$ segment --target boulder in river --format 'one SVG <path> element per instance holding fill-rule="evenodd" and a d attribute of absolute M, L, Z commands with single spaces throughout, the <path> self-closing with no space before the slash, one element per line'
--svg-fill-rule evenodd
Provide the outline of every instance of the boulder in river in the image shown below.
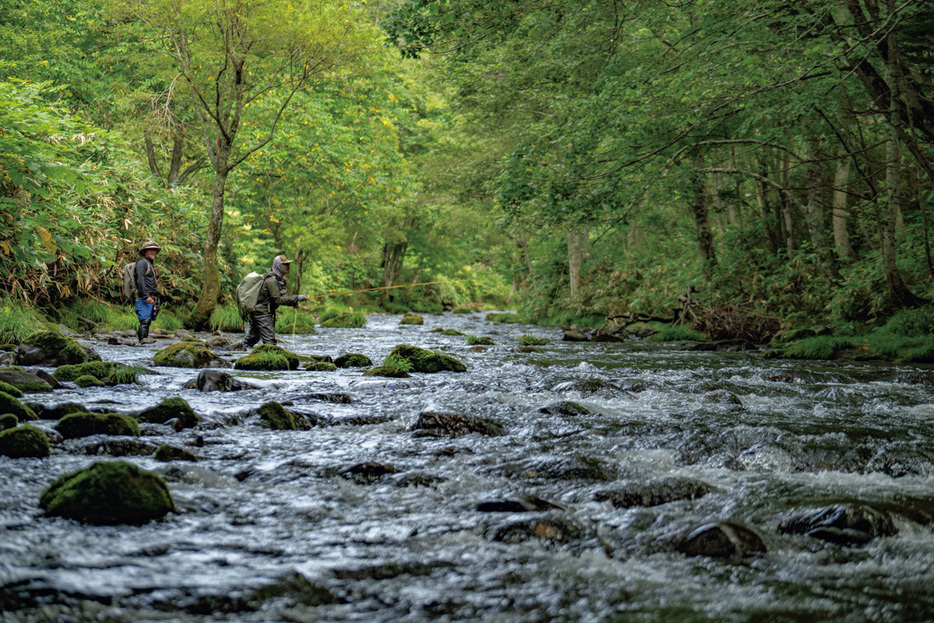
<path fill-rule="evenodd" d="M 537 512 L 556 510 L 567 510 L 563 506 L 553 503 L 535 496 L 528 495 L 517 499 L 502 499 L 489 501 L 478 504 L 476 510 L 480 512 L 497 513 L 514 513 Z"/>
<path fill-rule="evenodd" d="M 64 416 L 56 426 L 56 430 L 66 439 L 71 439 L 85 437 L 97 434 L 112 435 L 122 435 L 138 437 L 140 433 L 137 421 L 133 417 L 114 413 L 97 413 L 79 412 Z"/>
<path fill-rule="evenodd" d="M 473 433 L 478 433 L 484 435 L 496 436 L 504 434 L 504 429 L 502 425 L 490 419 L 473 417 L 450 413 L 432 412 L 422 412 L 413 427 L 415 437 L 455 437 Z"/>
<path fill-rule="evenodd" d="M 373 366 L 373 362 L 365 355 L 358 353 L 347 353 L 336 358 L 333 362 L 338 368 L 365 367 Z"/>
<path fill-rule="evenodd" d="M 624 389 L 618 386 L 598 378 L 593 378 L 589 379 L 577 380 L 563 382 L 556 385 L 552 388 L 552 392 L 566 392 L 573 391 L 578 392 L 582 395 L 591 395 L 598 394 L 612 396 L 624 396 L 628 395 Z"/>
<path fill-rule="evenodd" d="M 157 351 L 153 357 L 153 361 L 156 366 L 188 368 L 220 368 L 229 367 L 229 364 L 219 357 L 215 355 L 212 351 L 201 344 L 193 342 L 177 342 Z"/>
<path fill-rule="evenodd" d="M 411 375 L 403 369 L 393 366 L 381 365 L 383 366 L 377 366 L 364 372 L 364 376 L 378 376 L 392 378 L 411 378 Z"/>
<path fill-rule="evenodd" d="M 44 407 L 38 407 L 38 413 L 39 419 L 50 420 L 59 420 L 66 415 L 73 413 L 84 412 L 88 412 L 88 410 L 84 405 L 69 402 L 54 406 Z"/>
<path fill-rule="evenodd" d="M 370 484 L 378 482 L 383 479 L 384 476 L 397 473 L 396 469 L 390 465 L 381 464 L 376 462 L 367 462 L 358 464 L 346 469 L 340 471 L 340 475 L 359 484 Z"/>
<path fill-rule="evenodd" d="M 298 370 L 300 363 L 300 359 L 296 354 L 274 344 L 264 344 L 254 347 L 250 354 L 237 360 L 234 364 L 234 369 L 253 370 Z"/>
<path fill-rule="evenodd" d="M 413 312 L 407 312 L 400 321 L 399 325 L 423 325 L 424 323 L 422 316 Z"/>
<path fill-rule="evenodd" d="M 152 454 L 157 447 L 153 444 L 137 438 L 127 437 L 119 437 L 117 438 L 107 438 L 102 440 L 89 443 L 83 447 L 84 452 L 89 455 L 96 456 L 102 455 L 118 457 L 129 456 L 147 456 Z"/>
<path fill-rule="evenodd" d="M 165 483 L 158 475 L 143 471 L 136 466 L 124 461 L 101 461 L 88 468 L 65 475 L 54 481 L 41 495 L 40 506 L 47 515 L 74 519 L 85 523 L 109 525 L 124 524 L 141 524 L 154 519 L 158 519 L 175 510 L 175 504 Z"/>
<path fill-rule="evenodd" d="M 237 379 L 227 372 L 215 369 L 205 369 L 198 373 L 195 385 L 201 392 L 219 391 L 223 392 L 238 391 L 248 387 L 245 383 Z"/>
<path fill-rule="evenodd" d="M 712 490 L 710 486 L 702 482 L 684 478 L 663 478 L 644 482 L 632 483 L 624 487 L 596 492 L 594 499 L 598 501 L 609 501 L 617 508 L 647 507 L 656 506 L 678 500 L 693 500 L 704 496 Z"/>
<path fill-rule="evenodd" d="M 278 402 L 271 401 L 264 404 L 259 408 L 258 412 L 262 426 L 274 430 L 299 430 L 295 414 L 287 410 Z"/>
<path fill-rule="evenodd" d="M 11 429 L 15 427 L 20 423 L 18 418 L 16 415 L 7 413 L 7 414 L 0 415 L 0 430 L 6 430 Z"/>
<path fill-rule="evenodd" d="M 767 549 L 765 544 L 761 537 L 752 529 L 735 522 L 727 521 L 721 521 L 701 526 L 688 534 L 683 540 L 676 544 L 676 549 L 680 552 L 689 556 L 705 556 L 714 558 L 741 559 L 766 553 Z"/>
<path fill-rule="evenodd" d="M 22 392 L 28 394 L 36 394 L 51 391 L 59 386 L 58 381 L 54 380 L 51 376 L 39 375 L 38 372 L 28 371 L 21 368 L 5 368 L 0 371 L 0 381 L 8 383 Z"/>
<path fill-rule="evenodd" d="M 574 416 L 591 414 L 594 412 L 586 407 L 575 402 L 567 401 L 560 401 L 562 402 L 553 403 L 539 409 L 539 412 L 552 415 Z"/>
<path fill-rule="evenodd" d="M 137 382 L 138 375 L 144 371 L 140 368 L 115 362 L 94 361 L 81 364 L 72 364 L 60 366 L 54 371 L 53 376 L 58 381 L 76 381 L 83 376 L 92 376 L 107 385 L 128 384 Z"/>
<path fill-rule="evenodd" d="M 443 371 L 460 372 L 466 372 L 467 368 L 463 363 L 453 357 L 418 347 L 402 344 L 395 347 L 391 352 L 388 358 L 396 357 L 408 360 L 412 364 L 412 372 L 427 373 L 434 373 Z"/>
<path fill-rule="evenodd" d="M 333 363 L 327 362 L 311 362 L 306 365 L 305 370 L 308 371 L 327 372 L 334 371 L 338 370 L 338 366 Z"/>
<path fill-rule="evenodd" d="M 141 421 L 159 424 L 163 424 L 176 419 L 180 428 L 190 428 L 196 426 L 200 420 L 200 418 L 185 400 L 179 397 L 172 397 L 164 399 L 159 403 L 136 414 L 136 418 Z"/>
<path fill-rule="evenodd" d="M 25 405 L 15 397 L 4 392 L 0 392 L 0 414 L 5 414 L 9 413 L 14 415 L 22 422 L 38 419 L 34 411 L 29 407 Z"/>
<path fill-rule="evenodd" d="M 34 365 L 48 367 L 55 367 L 63 365 L 85 363 L 89 361 L 101 361 L 100 355 L 92 349 L 82 345 L 74 339 L 53 331 L 40 331 L 26 338 L 17 348 L 17 364 L 27 366 Z"/>
<path fill-rule="evenodd" d="M 0 455 L 7 456 L 12 458 L 45 457 L 50 454 L 50 443 L 46 434 L 37 428 L 28 424 L 23 424 L 12 428 L 0 431 Z"/>
<path fill-rule="evenodd" d="M 489 531 L 492 540 L 510 544 L 520 543 L 531 540 L 536 540 L 546 543 L 562 544 L 580 540 L 585 535 L 582 527 L 570 519 L 556 514 L 551 514 L 545 516 L 513 522 L 503 525 L 494 527 Z"/>
<path fill-rule="evenodd" d="M 156 460 L 161 462 L 182 461 L 197 462 L 197 458 L 193 453 L 186 449 L 164 444 L 157 447 L 153 455 Z"/>
<path fill-rule="evenodd" d="M 846 546 L 861 546 L 878 537 L 892 536 L 898 533 L 891 516 L 887 513 L 863 504 L 842 503 L 824 507 L 793 512 L 783 519 L 779 525 L 779 532 L 790 534 L 800 534 Z"/>
<path fill-rule="evenodd" d="M 17 387 L 6 382 L 0 381 L 0 392 L 3 392 L 18 399 L 23 397 L 24 393 Z"/>

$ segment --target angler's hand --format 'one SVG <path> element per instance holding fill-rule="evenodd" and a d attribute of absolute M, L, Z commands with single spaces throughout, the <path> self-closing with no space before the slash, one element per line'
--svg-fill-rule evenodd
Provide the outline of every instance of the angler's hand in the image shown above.
<path fill-rule="evenodd" d="M 304 295 L 300 294 L 297 296 L 297 300 L 300 302 L 302 302 L 308 299 L 308 297 Z"/>

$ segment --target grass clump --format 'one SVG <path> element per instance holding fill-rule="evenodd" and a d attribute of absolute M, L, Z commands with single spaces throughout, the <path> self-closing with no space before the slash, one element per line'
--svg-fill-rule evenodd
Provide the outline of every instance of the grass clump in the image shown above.
<path fill-rule="evenodd" d="M 331 306 L 324 309 L 319 313 L 319 319 L 322 327 L 333 328 L 362 328 L 366 323 L 366 316 L 361 312 L 350 309 Z"/>
<path fill-rule="evenodd" d="M 700 332 L 680 326 L 669 326 L 664 327 L 649 337 L 650 340 L 659 341 L 706 341 L 706 337 Z"/>
<path fill-rule="evenodd" d="M 788 358 L 801 359 L 832 359 L 837 352 L 850 347 L 853 343 L 851 338 L 828 336 L 818 336 L 794 341 L 786 345 L 783 350 L 783 355 Z"/>
<path fill-rule="evenodd" d="M 363 373 L 367 376 L 379 376 L 395 378 L 406 378 L 410 376 L 409 372 L 413 369 L 412 362 L 405 358 L 400 356 L 391 354 L 386 358 L 381 366 L 377 366 Z"/>
<path fill-rule="evenodd" d="M 317 333 L 315 326 L 315 316 L 309 312 L 301 311 L 296 308 L 283 312 L 280 307 L 277 317 L 275 327 L 276 333 L 284 335 L 312 335 Z"/>
<path fill-rule="evenodd" d="M 550 344 L 548 338 L 543 338 L 524 334 L 518 340 L 521 346 L 538 346 Z"/>
<path fill-rule="evenodd" d="M 47 320 L 38 313 L 24 304 L 14 300 L 7 299 L 0 301 L 0 343 L 20 343 L 27 337 L 45 328 L 47 324 Z"/>
<path fill-rule="evenodd" d="M 516 323 L 522 323 L 523 321 L 519 314 L 507 312 L 491 312 L 486 315 L 485 320 L 496 323 L 507 323 L 511 324 Z"/>
<path fill-rule="evenodd" d="M 239 309 L 236 304 L 228 303 L 228 304 L 216 307 L 212 313 L 209 321 L 212 332 L 217 331 L 233 333 L 244 331 L 244 323 L 241 317 Z"/>
<path fill-rule="evenodd" d="M 467 345 L 477 345 L 490 346 L 495 344 L 492 339 L 488 337 L 480 337 L 473 335 L 467 335 Z"/>

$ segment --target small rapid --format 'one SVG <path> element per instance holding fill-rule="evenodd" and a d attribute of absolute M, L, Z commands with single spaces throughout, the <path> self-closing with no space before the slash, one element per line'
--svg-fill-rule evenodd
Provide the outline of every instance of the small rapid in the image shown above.
<path fill-rule="evenodd" d="M 256 387 L 234 392 L 205 392 L 185 388 L 198 371 L 161 367 L 132 385 L 83 389 L 74 386 L 26 398 L 48 406 L 70 402 L 132 415 L 168 397 L 182 396 L 203 419 L 196 428 L 176 432 L 168 425 L 144 424 L 141 444 L 186 446 L 199 461 L 159 463 L 148 453 L 121 457 L 165 478 L 179 512 L 141 526 L 92 526 L 42 515 L 37 498 L 54 478 L 109 457 L 102 437 L 67 440 L 46 459 L 0 459 L 0 621 L 591 621 L 814 620 L 881 621 L 929 620 L 934 608 L 934 432 L 934 372 L 926 367 L 765 359 L 758 352 L 706 352 L 639 340 L 614 344 L 562 342 L 560 329 L 486 322 L 481 314 L 426 316 L 423 326 L 399 326 L 399 315 L 370 316 L 364 329 L 320 329 L 316 336 L 282 336 L 282 346 L 301 355 L 364 354 L 378 364 L 400 343 L 442 351 L 466 363 L 467 373 L 413 374 L 412 378 L 368 377 L 353 367 L 332 372 L 233 372 Z M 683 547 L 686 537 L 718 521 L 745 527 L 761 538 L 765 551 L 742 556 L 696 555 Z M 454 413 L 502 424 L 504 435 L 419 436 L 412 427 L 423 412 Z M 308 431 L 262 429 L 252 411 L 273 400 L 318 422 Z M 129 347 L 82 339 L 106 360 L 151 368 L 155 346 Z M 846 509 L 852 523 L 798 528 L 828 507 Z M 441 327 L 493 339 L 494 346 L 470 347 L 464 337 L 431 332 Z M 517 352 L 522 334 L 549 339 L 539 352 Z M 246 352 L 217 352 L 231 362 Z"/>

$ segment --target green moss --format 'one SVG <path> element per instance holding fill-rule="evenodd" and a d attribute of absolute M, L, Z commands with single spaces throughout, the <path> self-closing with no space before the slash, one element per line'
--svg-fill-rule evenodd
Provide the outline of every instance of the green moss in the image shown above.
<path fill-rule="evenodd" d="M 305 370 L 310 371 L 335 371 L 339 368 L 334 363 L 326 362 L 313 362 L 308 364 L 305 368 Z"/>
<path fill-rule="evenodd" d="M 79 387 L 83 388 L 90 387 L 104 387 L 105 383 L 95 377 L 91 375 L 82 375 L 75 380 L 75 384 Z"/>
<path fill-rule="evenodd" d="M 0 392 L 0 414 L 4 414 L 9 413 L 15 415 L 22 422 L 39 419 L 34 411 L 29 407 L 25 405 L 13 396 L 4 392 Z"/>
<path fill-rule="evenodd" d="M 72 364 L 83 363 L 93 360 L 92 356 L 74 339 L 53 331 L 39 331 L 26 338 L 21 345 L 33 347 L 45 351 L 57 353 L 57 360 Z"/>
<path fill-rule="evenodd" d="M 96 463 L 89 468 L 68 474 L 57 479 L 41 494 L 40 506 L 49 516 L 59 516 L 93 524 L 113 525 L 120 524 L 139 524 L 162 517 L 175 510 L 175 504 L 165 483 L 158 475 L 143 471 L 126 461 L 105 461 Z"/>
<path fill-rule="evenodd" d="M 674 326 L 665 326 L 649 337 L 650 340 L 657 341 L 706 341 L 706 336 L 699 332 L 682 327 Z"/>
<path fill-rule="evenodd" d="M 297 430 L 296 420 L 294 414 L 283 408 L 281 404 L 277 402 L 267 402 L 261 406 L 258 412 L 260 416 L 261 426 L 275 430 Z"/>
<path fill-rule="evenodd" d="M 273 353 L 285 358 L 288 361 L 289 367 L 288 369 L 297 370 L 300 364 L 300 358 L 294 353 L 276 345 L 270 344 L 261 344 L 263 345 L 258 345 L 251 351 L 251 355 L 256 355 L 268 353 Z"/>
<path fill-rule="evenodd" d="M 315 318 L 313 314 L 293 308 L 290 310 L 284 310 L 280 308 L 277 314 L 275 329 L 276 333 L 284 335 L 312 335 L 317 334 L 315 327 Z"/>
<path fill-rule="evenodd" d="M 185 449 L 163 444 L 156 449 L 153 456 L 156 460 L 161 462 L 180 461 L 184 461 L 197 462 L 197 457 L 192 453 Z"/>
<path fill-rule="evenodd" d="M 137 414 L 136 418 L 140 421 L 152 423 L 163 424 L 170 420 L 177 419 L 182 428 L 190 428 L 195 426 L 200 422 L 200 418 L 185 400 L 179 397 L 172 397 L 164 399 L 156 405 L 146 409 Z"/>
<path fill-rule="evenodd" d="M 425 323 L 421 315 L 410 312 L 403 316 L 403 317 L 400 321 L 400 325 L 422 325 Z"/>
<path fill-rule="evenodd" d="M 138 437 L 140 433 L 136 419 L 126 415 L 111 413 L 100 414 L 94 413 L 80 412 L 66 415 L 58 422 L 56 429 L 66 439 L 79 438 L 97 434 L 134 436 Z"/>
<path fill-rule="evenodd" d="M 467 345 L 480 345 L 487 346 L 494 345 L 494 341 L 488 337 L 479 337 L 472 335 L 467 335 Z"/>
<path fill-rule="evenodd" d="M 236 360 L 234 364 L 234 369 L 264 371 L 287 370 L 291 369 L 289 361 L 285 356 L 274 352 L 264 352 L 262 353 L 250 354 Z"/>
<path fill-rule="evenodd" d="M 321 327 L 332 328 L 360 328 L 366 325 L 366 316 L 361 312 L 348 312 L 335 317 L 330 318 L 321 322 Z"/>
<path fill-rule="evenodd" d="M 466 366 L 453 357 L 413 346 L 404 345 L 397 345 L 389 355 L 406 359 L 412 364 L 412 372 L 433 373 L 442 371 L 465 372 Z"/>
<path fill-rule="evenodd" d="M 412 376 L 407 372 L 396 367 L 390 366 L 377 366 L 364 372 L 364 376 L 375 376 L 395 378 L 408 378 Z"/>
<path fill-rule="evenodd" d="M 520 323 L 524 321 L 518 314 L 510 313 L 503 313 L 491 312 L 486 315 L 486 320 L 491 322 L 500 323 Z"/>
<path fill-rule="evenodd" d="M 5 393 L 16 398 L 19 398 L 23 396 L 23 392 L 17 387 L 5 382 L 0 381 L 0 391 Z"/>
<path fill-rule="evenodd" d="M 338 357 L 334 360 L 334 364 L 339 368 L 362 367 L 368 367 L 373 365 L 371 360 L 365 355 L 357 353 L 347 353 Z"/>
<path fill-rule="evenodd" d="M 524 346 L 533 346 L 546 345 L 549 343 L 549 339 L 527 335 L 522 335 L 519 339 L 519 343 Z"/>
<path fill-rule="evenodd" d="M 199 344 L 184 342 L 178 342 L 158 351 L 153 357 L 154 365 L 159 366 L 189 368 L 205 368 L 221 360 L 207 348 Z"/>
<path fill-rule="evenodd" d="M 445 329 L 441 331 L 442 334 L 448 336 L 464 336 L 465 334 L 457 330 L 453 329 Z"/>
<path fill-rule="evenodd" d="M 50 452 L 50 444 L 48 438 L 44 432 L 28 424 L 24 424 L 7 430 L 0 431 L 0 455 L 17 458 L 35 457 L 39 458 L 48 456 Z"/>
<path fill-rule="evenodd" d="M 57 368 L 53 374 L 54 379 L 61 381 L 77 381 L 78 377 L 89 375 L 97 378 L 107 385 L 136 383 L 139 375 L 144 371 L 140 368 L 114 362 L 90 362 L 82 364 L 63 365 Z"/>
<path fill-rule="evenodd" d="M 7 413 L 0 416 L 0 430 L 4 430 L 11 429 L 15 427 L 19 424 L 19 418 L 13 414 Z"/>

